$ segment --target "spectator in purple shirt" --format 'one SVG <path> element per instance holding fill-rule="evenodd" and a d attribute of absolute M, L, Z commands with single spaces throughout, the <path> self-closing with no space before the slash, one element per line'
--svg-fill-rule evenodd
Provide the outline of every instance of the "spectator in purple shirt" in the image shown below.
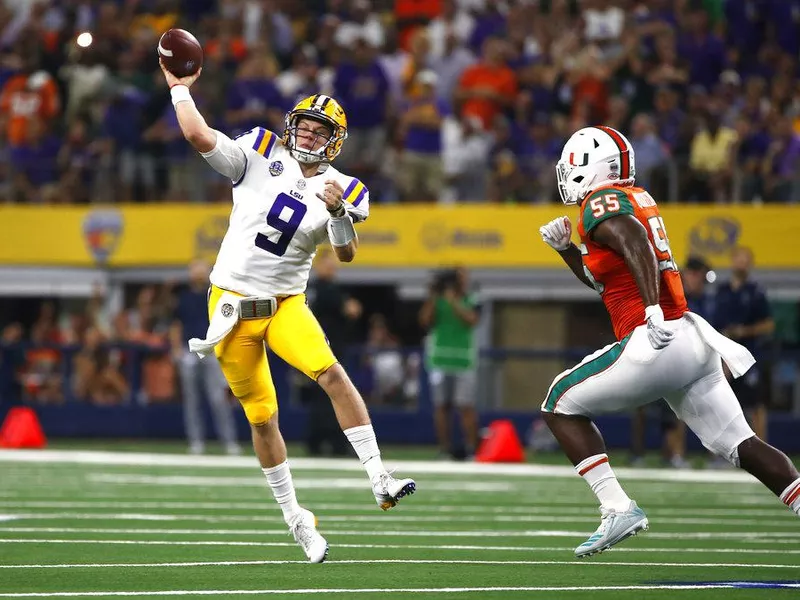
<path fill-rule="evenodd" d="M 418 97 L 411 99 L 399 122 L 404 148 L 400 161 L 400 168 L 396 171 L 397 181 L 402 200 L 419 201 L 435 201 L 442 186 L 441 141 L 442 119 L 450 113 L 446 104 L 436 96 L 437 75 L 431 70 L 422 70 L 415 75 Z"/>
<path fill-rule="evenodd" d="M 660 33 L 668 30 L 672 30 L 678 27 L 678 20 L 672 0 L 650 0 L 647 2 L 641 2 L 634 12 L 633 16 L 635 28 L 642 37 L 647 51 L 653 51 L 654 36 Z"/>
<path fill-rule="evenodd" d="M 226 119 L 231 135 L 237 136 L 257 126 L 262 126 L 275 131 L 282 131 L 284 117 L 286 110 L 285 102 L 273 81 L 278 69 L 271 56 L 260 53 L 252 55 L 242 63 L 228 92 Z"/>
<path fill-rule="evenodd" d="M 766 18 L 774 28 L 776 41 L 785 52 L 797 56 L 800 51 L 800 17 L 800 0 L 763 0 L 759 3 L 761 10 L 766 13 Z"/>
<path fill-rule="evenodd" d="M 754 122 L 746 116 L 741 116 L 735 123 L 738 138 L 735 149 L 736 171 L 740 180 L 740 188 L 739 192 L 741 199 L 746 202 L 751 202 L 756 197 L 763 198 L 763 188 L 761 174 L 763 159 L 770 145 L 770 137 L 758 122 Z"/>
<path fill-rule="evenodd" d="M 168 107 L 159 121 L 156 125 L 159 131 L 159 138 L 163 145 L 163 157 L 167 165 L 168 179 L 168 199 L 172 201 L 184 201 L 188 200 L 194 187 L 193 182 L 201 181 L 203 177 L 203 172 L 194 172 L 191 167 L 196 164 L 192 159 L 196 158 L 196 153 L 190 151 L 190 147 L 185 142 L 179 126 L 176 113 L 172 107 Z"/>
<path fill-rule="evenodd" d="M 767 80 L 771 79 L 775 72 L 775 66 L 781 53 L 780 48 L 774 43 L 768 42 L 763 45 L 743 54 L 741 57 L 739 69 L 746 79 L 754 77 L 761 77 Z"/>
<path fill-rule="evenodd" d="M 556 163 L 561 153 L 562 144 L 553 131 L 550 115 L 540 112 L 532 116 L 529 124 L 525 124 L 523 129 L 513 135 L 516 142 L 512 147 L 518 158 L 517 162 L 524 182 L 519 194 L 520 201 L 527 202 L 546 203 L 553 200 L 555 192 L 555 181 L 552 175 Z"/>
<path fill-rule="evenodd" d="M 670 151 L 674 151 L 678 146 L 681 134 L 681 124 L 685 117 L 683 112 L 678 105 L 678 93 L 668 87 L 662 87 L 657 90 L 654 99 L 654 116 L 656 129 L 659 137 Z"/>
<path fill-rule="evenodd" d="M 724 42 L 709 30 L 708 15 L 702 8 L 694 8 L 688 13 L 686 21 L 686 32 L 681 36 L 678 46 L 679 55 L 689 63 L 689 73 L 690 83 L 699 84 L 709 89 L 717 82 L 719 75 L 727 66 L 726 50 Z"/>
<path fill-rule="evenodd" d="M 764 39 L 764 19 L 763 0 L 733 0 L 724 3 L 724 11 L 726 22 L 726 41 L 729 47 L 734 49 L 740 60 L 745 55 L 753 48 L 760 47 Z"/>
<path fill-rule="evenodd" d="M 491 37 L 505 37 L 507 31 L 506 18 L 500 11 L 499 2 L 488 1 L 484 3 L 483 8 L 474 14 L 474 24 L 469 41 L 469 46 L 471 50 L 477 54 L 481 52 L 484 42 Z"/>
<path fill-rule="evenodd" d="M 145 150 L 142 143 L 141 134 L 143 130 L 144 110 L 149 96 L 132 85 L 116 91 L 106 108 L 100 124 L 101 135 L 112 147 L 116 164 L 116 189 L 115 200 L 122 202 L 133 201 L 135 188 L 141 187 L 148 198 L 156 188 L 156 162 L 153 156 Z"/>
<path fill-rule="evenodd" d="M 800 136 L 794 132 L 793 124 L 790 118 L 781 116 L 774 123 L 771 129 L 773 140 L 764 159 L 762 170 L 766 200 L 776 202 L 793 203 L 800 202 Z"/>
<path fill-rule="evenodd" d="M 665 185 L 667 164 L 669 157 L 662 141 L 658 138 L 652 118 L 645 113 L 641 113 L 632 120 L 630 141 L 636 156 L 636 177 L 637 185 L 649 189 L 658 201 L 663 201 L 667 199 Z"/>
<path fill-rule="evenodd" d="M 70 126 L 58 155 L 58 163 L 61 174 L 60 184 L 61 193 L 69 197 L 71 202 L 85 203 L 89 201 L 91 193 L 100 162 L 99 158 L 108 143 L 95 138 L 90 131 L 90 124 L 87 118 L 82 116 L 75 119 Z"/>
<path fill-rule="evenodd" d="M 9 157 L 13 172 L 12 196 L 17 197 L 23 201 L 54 200 L 52 192 L 56 189 L 59 176 L 57 160 L 61 145 L 61 140 L 47 131 L 41 120 L 32 118 L 29 122 L 28 139 L 26 143 L 22 145 L 9 147 Z"/>
<path fill-rule="evenodd" d="M 372 190 L 376 190 L 376 186 L 369 185 L 368 181 L 375 176 L 382 163 L 387 135 L 388 108 L 390 101 L 390 89 L 389 82 L 382 67 L 376 58 L 376 49 L 372 47 L 365 38 L 357 38 L 352 53 L 352 60 L 343 63 L 337 68 L 334 81 L 335 96 L 340 101 L 348 116 L 348 139 L 338 160 L 341 167 L 360 179 Z"/>
<path fill-rule="evenodd" d="M 197 22 L 203 17 L 212 15 L 217 12 L 219 8 L 217 0 L 180 0 L 180 12 L 183 17 L 189 19 L 193 22 Z"/>
<path fill-rule="evenodd" d="M 746 80 L 744 88 L 744 95 L 737 100 L 735 104 L 738 108 L 738 115 L 747 119 L 754 124 L 763 125 L 765 119 L 770 109 L 769 103 L 765 96 L 767 88 L 767 83 L 765 79 L 761 77 L 755 76 Z"/>

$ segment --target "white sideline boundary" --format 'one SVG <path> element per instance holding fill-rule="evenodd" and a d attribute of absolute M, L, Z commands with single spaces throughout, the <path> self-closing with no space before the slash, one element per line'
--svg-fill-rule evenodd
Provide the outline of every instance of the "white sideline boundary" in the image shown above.
<path fill-rule="evenodd" d="M 275 503 L 253 502 L 238 502 L 122 501 L 96 500 L 64 501 L 6 500 L 0 499 L 0 509 L 9 510 L 53 509 L 65 510 L 70 509 L 118 510 L 133 509 L 138 511 L 163 509 L 167 510 L 176 509 L 197 511 L 204 510 L 225 511 L 225 514 L 234 514 L 238 511 L 280 512 L 280 507 Z M 552 514 L 552 505 L 492 506 L 470 504 L 454 506 L 423 506 L 408 504 L 403 507 L 404 515 L 451 514 L 463 515 L 472 513 L 498 515 L 513 520 L 515 515 L 523 516 L 527 515 Z M 771 509 L 747 509 L 747 516 L 758 518 L 768 517 L 771 521 L 780 520 L 795 523 L 796 516 L 780 503 Z M 354 507 L 352 502 L 313 503 L 316 510 L 323 510 L 327 512 L 326 521 L 332 517 L 330 513 L 363 514 L 363 507 Z M 742 508 L 692 508 L 692 514 L 701 517 L 742 517 Z M 658 506 L 652 508 L 648 506 L 648 514 L 658 515 L 659 519 L 669 516 L 684 516 L 687 512 L 685 508 L 666 508 Z M 559 506 L 559 514 L 566 515 L 585 516 L 587 512 L 585 506 Z"/>
<path fill-rule="evenodd" d="M 138 466 L 161 466 L 191 468 L 241 468 L 254 469 L 259 467 L 254 457 L 202 456 L 128 452 L 54 450 L 0 450 L 0 463 L 33 463 Z M 483 475 L 496 475 L 526 477 L 545 477 L 572 478 L 576 477 L 574 469 L 567 466 L 524 464 L 481 463 L 405 460 L 398 461 L 385 458 L 384 462 L 410 474 Z M 615 472 L 621 477 L 631 480 L 646 480 L 715 483 L 758 483 L 756 479 L 744 471 L 734 470 L 728 471 L 619 468 L 615 467 Z M 296 458 L 289 461 L 293 470 L 346 471 L 363 472 L 363 468 L 357 459 Z"/>
<path fill-rule="evenodd" d="M 243 487 L 264 488 L 263 478 L 250 475 L 230 476 L 153 475 L 144 475 L 105 473 L 94 473 L 86 476 L 86 480 L 91 483 L 128 485 L 174 487 L 178 486 L 239 488 Z M 517 491 L 517 486 L 506 481 L 486 481 L 463 480 L 459 481 L 442 481 L 426 483 L 426 490 L 446 492 L 497 493 Z M 363 490 L 367 484 L 366 477 L 294 477 L 295 489 L 352 490 Z"/>
<path fill-rule="evenodd" d="M 376 564 L 472 565 L 537 566 L 591 566 L 645 567 L 712 568 L 798 569 L 797 564 L 747 563 L 690 563 L 668 562 L 593 561 L 521 560 L 457 560 L 435 559 L 350 559 L 328 561 L 326 568 L 337 566 Z M 303 565 L 309 564 L 307 560 L 246 560 L 240 561 L 159 562 L 147 563 L 73 563 L 51 564 L 22 564 L 0 565 L 0 570 L 15 569 L 54 569 L 141 568 L 173 568 L 219 566 L 258 566 L 298 564 Z"/>
<path fill-rule="evenodd" d="M 230 540 L 205 540 L 193 541 L 159 540 L 71 539 L 0 538 L 0 544 L 37 544 L 50 545 L 55 544 L 116 545 L 165 546 L 188 546 L 267 547 L 297 548 L 296 542 L 253 542 Z M 482 552 L 497 551 L 526 553 L 549 552 L 572 552 L 575 546 L 504 546 L 411 544 L 357 544 L 337 543 L 335 548 L 362 549 L 395 549 L 404 550 L 413 549 Z M 703 554 L 727 554 L 796 555 L 800 554 L 800 550 L 778 548 L 774 549 L 746 548 L 690 548 L 682 547 L 677 550 L 684 553 Z M 614 553 L 674 553 L 677 548 L 671 547 L 614 547 Z"/>
<path fill-rule="evenodd" d="M 560 537 L 581 538 L 586 536 L 586 531 L 566 530 L 496 530 L 482 529 L 453 531 L 449 530 L 424 530 L 414 529 L 390 530 L 378 529 L 370 531 L 331 528 L 326 530 L 327 536 L 382 537 L 407 538 L 413 537 L 436 538 L 546 538 Z M 49 534 L 53 533 L 182 536 L 256 536 L 260 537 L 273 536 L 287 537 L 287 529 L 197 529 L 175 528 L 126 528 L 38 527 L 0 527 L 1 533 L 30 533 Z M 662 532 L 656 531 L 646 533 L 647 538 L 679 540 L 742 540 L 754 543 L 789 544 L 797 544 L 797 536 L 791 532 L 782 532 L 722 531 Z"/>
<path fill-rule="evenodd" d="M 259 590 L 176 590 L 154 591 L 105 591 L 83 592 L 58 592 L 0 593 L 0 598 L 92 597 L 101 596 L 109 597 L 124 596 L 128 597 L 165 596 L 197 596 L 218 595 L 222 596 L 243 595 L 287 595 L 310 594 L 406 594 L 431 593 L 516 592 L 545 592 L 630 591 L 676 590 L 687 591 L 715 589 L 736 589 L 742 586 L 736 582 L 695 585 L 641 585 L 619 586 L 509 587 L 453 587 L 431 588 L 350 588 Z M 796 589 L 800 587 L 798 583 L 775 584 L 776 588 Z"/>
<path fill-rule="evenodd" d="M 20 512 L 8 514 L 0 514 L 0 523 L 10 521 L 136 521 L 172 523 L 176 522 L 223 523 L 261 523 L 273 524 L 283 523 L 280 515 L 245 515 L 213 514 L 128 512 L 122 513 L 92 512 L 87 513 L 69 512 Z M 596 524 L 597 520 L 596 516 L 587 516 L 588 511 L 584 511 L 584 515 L 514 515 L 510 516 L 491 514 L 485 516 L 473 515 L 414 515 L 402 514 L 386 515 L 380 514 L 326 515 L 321 519 L 326 529 L 351 523 L 373 523 L 417 526 L 424 523 L 472 523 L 479 524 L 502 523 L 587 523 Z M 767 519 L 732 519 L 680 517 L 658 517 L 658 522 L 663 525 L 726 525 L 742 527 L 777 528 L 785 528 L 787 523 L 783 520 Z"/>

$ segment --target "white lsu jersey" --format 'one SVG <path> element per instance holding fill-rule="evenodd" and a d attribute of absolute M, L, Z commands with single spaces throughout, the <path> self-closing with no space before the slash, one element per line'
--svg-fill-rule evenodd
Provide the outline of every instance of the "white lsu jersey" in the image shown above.
<path fill-rule="evenodd" d="M 247 161 L 244 172 L 238 180 L 233 182 L 233 206 L 228 227 L 210 277 L 211 283 L 221 288 L 250 296 L 289 296 L 305 292 L 316 247 L 328 240 L 329 214 L 323 201 L 315 195 L 323 193 L 326 180 L 337 180 L 345 191 L 343 195 L 347 210 L 355 222 L 365 221 L 369 212 L 368 189 L 358 179 L 347 176 L 330 166 L 324 172 L 309 178 L 304 177 L 298 164 L 276 134 L 259 126 L 234 140 L 244 151 Z"/>

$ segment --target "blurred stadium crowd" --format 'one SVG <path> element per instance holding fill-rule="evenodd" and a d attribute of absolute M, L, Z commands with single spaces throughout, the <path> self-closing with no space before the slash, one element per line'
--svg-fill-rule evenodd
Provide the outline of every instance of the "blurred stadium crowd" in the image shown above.
<path fill-rule="evenodd" d="M 282 132 L 284 114 L 299 98 L 319 91 L 339 98 L 348 113 L 351 134 L 336 165 L 367 182 L 373 202 L 424 201 L 557 202 L 552 167 L 565 137 L 580 127 L 602 122 L 628 133 L 637 154 L 638 178 L 661 202 L 795 202 L 800 200 L 800 80 L 798 76 L 800 0 L 133 0 L 4 0 L 0 13 L 0 123 L 3 159 L 0 163 L 0 196 L 5 202 L 223 201 L 230 190 L 182 140 L 157 62 L 155 49 L 159 35 L 173 25 L 193 31 L 205 46 L 205 69 L 193 92 L 211 125 L 236 136 L 257 124 Z"/>
<path fill-rule="evenodd" d="M 181 372 L 183 367 L 194 367 L 197 358 L 188 352 L 188 338 L 204 336 L 208 325 L 206 310 L 209 266 L 199 260 L 190 266 L 188 284 L 166 283 L 127 286 L 119 310 L 115 310 L 106 290 L 98 285 L 92 298 L 57 299 L 17 298 L 0 300 L 0 313 L 5 315 L 0 333 L 0 402 L 20 400 L 28 403 L 57 405 L 72 400 L 105 407 L 133 402 L 142 405 L 179 402 L 189 381 L 200 376 Z M 337 261 L 324 251 L 315 266 L 316 276 L 306 295 L 332 346 L 370 405 L 411 406 L 417 399 L 421 360 L 419 346 L 421 339 L 414 312 L 405 314 L 390 300 L 362 294 L 366 307 L 336 281 Z M 280 379 L 289 379 L 299 395 L 291 400 L 305 403 L 315 385 L 299 374 L 279 372 Z M 388 327 L 391 318 L 395 330 L 406 330 L 402 339 Z M 217 372 L 218 385 L 228 390 L 221 373 Z"/>
<path fill-rule="evenodd" d="M 558 202 L 553 166 L 568 135 L 582 126 L 604 123 L 627 133 L 636 152 L 637 178 L 661 202 L 800 202 L 800 0 L 0 0 L 0 201 L 16 203 L 223 202 L 230 199 L 230 185 L 210 169 L 181 136 L 157 60 L 157 38 L 171 26 L 191 30 L 205 46 L 205 65 L 192 94 L 211 125 L 234 136 L 261 124 L 281 133 L 285 113 L 298 99 L 319 92 L 336 96 L 347 110 L 350 133 L 336 167 L 365 181 L 375 204 L 407 201 L 529 203 Z M 9 396 L 57 404 L 67 395 L 101 405 L 126 402 L 134 391 L 144 403 L 175 399 L 180 358 L 170 334 L 181 291 L 160 283 L 131 290 L 123 311 L 109 315 L 102 291 L 91 301 L 4 304 L 5 319 L 0 344 L 15 349 L 0 383 L 16 387 Z M 359 386 L 372 401 L 405 404 L 413 397 L 420 356 L 402 357 L 399 348 L 420 343 L 415 315 L 353 311 L 360 325 L 348 333 L 347 342 L 385 351 L 373 364 L 365 364 Z"/>

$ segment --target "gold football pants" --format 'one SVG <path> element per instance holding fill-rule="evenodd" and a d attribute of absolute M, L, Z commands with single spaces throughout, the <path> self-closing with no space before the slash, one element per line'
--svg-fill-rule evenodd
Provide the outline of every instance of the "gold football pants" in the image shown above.
<path fill-rule="evenodd" d="M 305 295 L 301 294 L 280 299 L 276 314 L 269 318 L 246 320 L 239 320 L 225 339 L 216 346 L 215 351 L 225 377 L 233 393 L 240 402 L 249 422 L 256 425 L 266 423 L 278 409 L 277 398 L 267 359 L 265 344 L 282 359 L 314 380 L 337 362 L 320 325 L 307 305 Z M 212 285 L 208 306 L 210 318 L 220 297 L 224 290 Z"/>

